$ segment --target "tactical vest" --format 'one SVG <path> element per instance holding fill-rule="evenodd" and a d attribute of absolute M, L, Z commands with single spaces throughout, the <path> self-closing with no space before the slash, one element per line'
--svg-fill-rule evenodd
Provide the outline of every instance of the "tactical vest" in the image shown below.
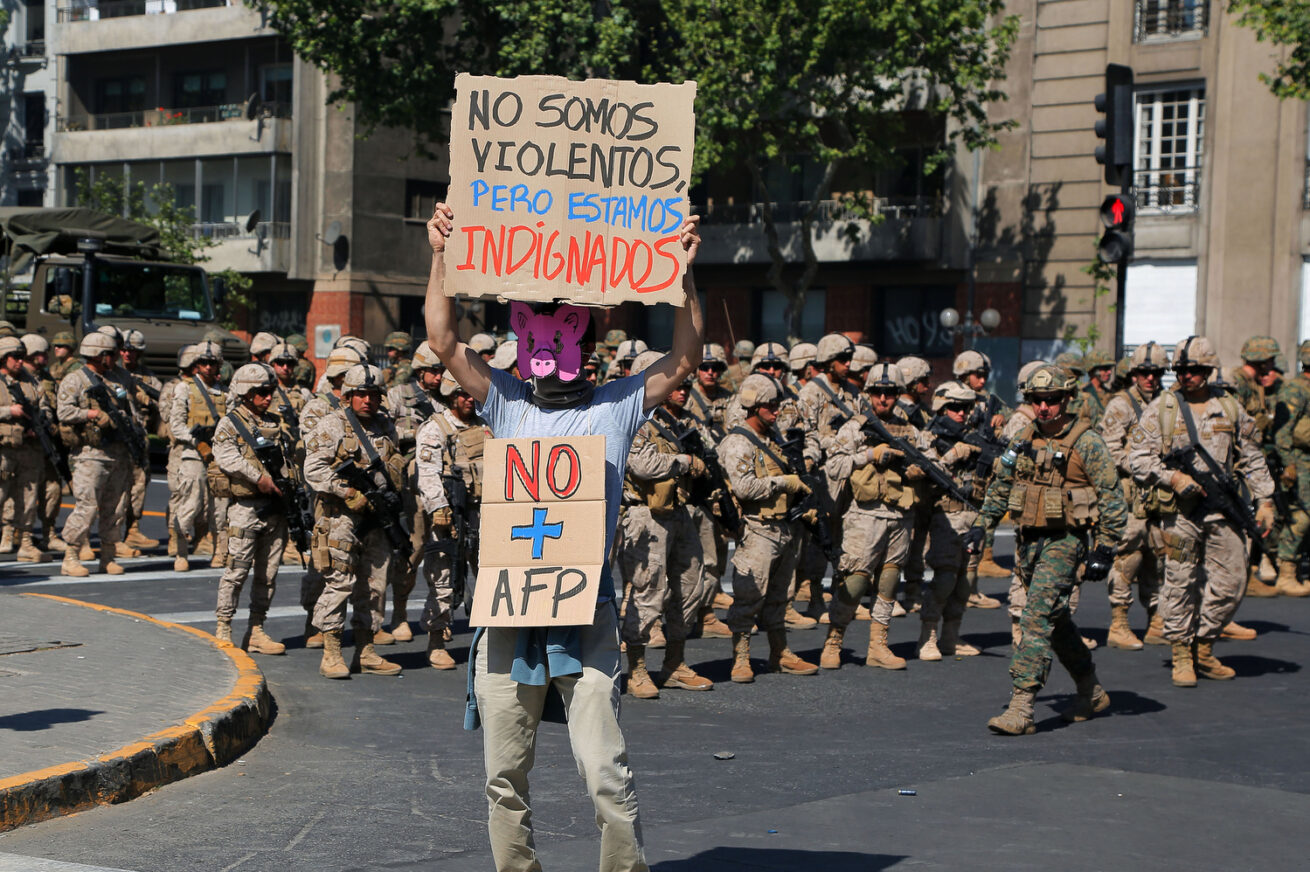
<path fill-rule="evenodd" d="M 786 475 L 786 470 L 779 464 L 777 459 L 783 456 L 782 450 L 770 436 L 756 438 L 769 447 L 768 452 L 753 444 L 752 460 L 755 476 L 761 479 Z M 742 501 L 743 513 L 767 520 L 785 519 L 789 508 L 789 495 L 784 491 L 779 491 L 775 496 L 759 501 Z"/>
<path fill-rule="evenodd" d="M 13 419 L 0 422 L 0 447 L 11 448 L 23 446 L 24 441 L 24 433 L 29 426 L 21 419 Z M 16 404 L 15 394 L 21 390 L 21 386 L 11 383 L 9 377 L 0 378 L 0 405 L 7 406 Z"/>
<path fill-rule="evenodd" d="M 482 495 L 482 462 L 484 451 L 484 445 L 487 435 L 485 427 L 480 422 L 471 424 L 457 431 L 455 437 L 472 480 L 470 496 L 480 503 Z"/>
<path fill-rule="evenodd" d="M 853 499 L 863 508 L 871 508 L 873 504 L 881 503 L 902 510 L 910 510 L 919 500 L 919 493 L 912 482 L 907 482 L 901 469 L 881 468 L 872 462 L 853 470 L 850 481 Z M 913 433 L 913 428 L 901 419 L 882 422 L 893 436 L 909 439 Z M 856 426 L 863 426 L 868 417 L 864 415 L 855 415 Z"/>
<path fill-rule="evenodd" d="M 215 496 L 222 498 L 226 497 L 245 498 L 264 497 L 255 484 L 238 477 L 228 476 L 214 461 L 207 469 L 207 477 L 209 485 Z M 243 408 L 235 413 L 241 416 L 241 422 L 254 437 L 276 442 L 280 438 L 281 422 L 276 416 L 271 415 L 257 419 L 247 410 Z M 238 449 L 243 459 L 259 470 L 261 474 L 271 474 L 259 460 L 253 447 L 238 433 L 235 440 Z M 220 489 L 227 492 L 220 494 Z"/>
<path fill-rule="evenodd" d="M 628 492 L 637 504 L 645 505 L 655 517 L 665 517 L 671 515 L 680 502 L 678 484 L 680 478 L 676 476 L 655 480 L 644 480 L 630 474 L 625 477 Z M 649 441 L 655 445 L 658 453 L 674 455 L 679 454 L 679 446 L 653 426 Z"/>
<path fill-rule="evenodd" d="M 1020 527 L 1053 529 L 1086 528 L 1094 524 L 1099 516 L 1097 493 L 1086 471 L 1082 456 L 1074 449 L 1078 439 L 1091 428 L 1086 420 L 1078 420 L 1063 438 L 1054 441 L 1043 436 L 1031 424 L 1017 437 L 1031 446 L 1016 459 L 1012 485 L 1007 509 Z"/>
<path fill-rule="evenodd" d="M 1167 454 L 1172 448 L 1172 438 L 1180 423 L 1179 396 L 1176 391 L 1164 391 L 1160 397 L 1159 417 L 1161 440 L 1161 455 Z M 1153 485 L 1143 500 L 1145 511 L 1152 514 L 1174 514 L 1182 510 L 1177 496 L 1168 482 Z M 1218 400 L 1223 413 L 1233 426 L 1235 435 L 1241 407 L 1236 398 L 1229 393 L 1211 391 L 1211 397 Z"/>

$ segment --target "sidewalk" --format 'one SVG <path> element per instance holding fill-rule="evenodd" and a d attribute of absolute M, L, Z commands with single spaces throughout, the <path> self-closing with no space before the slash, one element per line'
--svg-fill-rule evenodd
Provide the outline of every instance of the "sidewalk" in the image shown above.
<path fill-rule="evenodd" d="M 264 676 L 241 649 L 220 649 L 209 634 L 127 611 L 45 595 L 0 593 L 0 831 L 100 804 L 123 802 L 168 783 L 228 763 L 243 754 L 265 732 L 271 708 Z"/>

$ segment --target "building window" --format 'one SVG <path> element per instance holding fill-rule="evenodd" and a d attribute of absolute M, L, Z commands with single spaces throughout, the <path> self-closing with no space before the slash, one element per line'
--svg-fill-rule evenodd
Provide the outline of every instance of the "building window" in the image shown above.
<path fill-rule="evenodd" d="M 290 109 L 293 99 L 293 66 L 290 62 L 262 65 L 259 72 L 260 80 L 260 99 L 263 103 L 284 106 Z"/>
<path fill-rule="evenodd" d="M 1204 88 L 1178 89 L 1136 93 L 1136 135 L 1134 184 L 1137 208 L 1142 212 L 1193 212 L 1198 206 L 1204 129 Z"/>
<path fill-rule="evenodd" d="M 174 82 L 174 107 L 179 108 L 212 107 L 225 103 L 227 91 L 226 74 L 223 70 L 192 72 L 176 74 Z"/>
<path fill-rule="evenodd" d="M 893 359 L 907 355 L 926 357 L 947 357 L 953 352 L 954 335 L 941 325 L 940 311 L 955 304 L 955 287 L 889 287 L 880 289 L 876 305 L 876 333 L 872 340 L 881 359 Z"/>
<path fill-rule="evenodd" d="M 414 179 L 407 179 L 405 183 L 405 193 L 404 216 L 407 220 L 428 221 L 432 216 L 436 203 L 444 199 L 448 189 L 448 183 Z"/>
<path fill-rule="evenodd" d="M 1143 42 L 1205 36 L 1208 24 L 1208 0 L 1135 0 L 1135 42 Z"/>
<path fill-rule="evenodd" d="M 788 343 L 791 335 L 791 315 L 792 305 L 789 299 L 776 289 L 756 290 L 751 334 L 736 333 L 737 339 L 752 338 L 761 341 Z M 807 290 L 801 314 L 800 337 L 812 342 L 825 334 L 826 304 L 826 292 L 824 288 L 812 287 Z M 738 324 L 736 329 L 741 330 L 742 325 Z"/>
<path fill-rule="evenodd" d="M 111 114 L 141 112 L 146 107 L 146 84 L 143 76 L 134 76 L 125 78 L 103 79 L 96 82 L 96 110 L 98 114 Z"/>

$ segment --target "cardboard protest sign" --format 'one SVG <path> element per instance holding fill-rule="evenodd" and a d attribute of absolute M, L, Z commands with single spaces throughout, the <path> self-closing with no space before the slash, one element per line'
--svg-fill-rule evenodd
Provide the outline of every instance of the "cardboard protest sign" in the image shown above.
<path fill-rule="evenodd" d="M 485 442 L 479 566 L 470 618 L 472 626 L 525 627 L 591 624 L 605 557 L 605 437 L 597 436 L 543 438 L 490 439 Z"/>
<path fill-rule="evenodd" d="M 693 153 L 695 83 L 646 85 L 614 80 L 573 81 L 553 76 L 490 77 L 459 74 L 451 126 L 449 203 L 455 214 L 456 228 L 445 249 L 446 288 L 448 295 L 495 296 L 528 301 L 566 300 L 588 305 L 611 305 L 631 300 L 682 305 L 686 255 L 679 241 L 679 229 L 690 213 L 688 194 Z"/>

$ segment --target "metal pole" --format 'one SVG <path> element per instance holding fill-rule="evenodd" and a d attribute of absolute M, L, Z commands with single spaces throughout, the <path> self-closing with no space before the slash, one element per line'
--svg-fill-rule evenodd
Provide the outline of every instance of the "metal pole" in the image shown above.
<path fill-rule="evenodd" d="M 1116 266 L 1116 324 L 1114 348 L 1116 360 L 1123 356 L 1125 323 L 1126 297 L 1126 275 L 1130 256 L 1126 253 L 1119 260 Z M 1121 196 L 1128 198 L 1131 194 L 1132 168 L 1126 168 L 1121 178 Z M 1135 215 L 1135 198 L 1133 204 Z"/>
<path fill-rule="evenodd" d="M 981 165 L 981 151 L 976 149 L 973 152 L 973 188 L 971 208 L 971 221 L 968 252 L 967 273 L 967 305 L 962 324 L 964 340 L 963 345 L 965 350 L 972 350 L 976 336 L 973 326 L 973 316 L 976 299 L 976 250 L 978 243 L 979 209 Z"/>

